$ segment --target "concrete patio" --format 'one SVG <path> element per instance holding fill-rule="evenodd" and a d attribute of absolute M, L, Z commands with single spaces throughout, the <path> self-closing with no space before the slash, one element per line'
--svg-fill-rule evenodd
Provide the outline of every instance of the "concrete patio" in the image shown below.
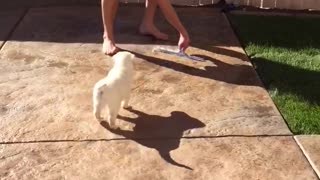
<path fill-rule="evenodd" d="M 178 8 L 177 12 L 189 31 L 193 43 L 186 53 L 206 58 L 206 62 L 195 62 L 174 56 L 152 52 L 154 47 L 165 47 L 174 48 L 177 42 L 178 35 L 166 22 L 161 15 L 157 16 L 157 24 L 160 29 L 170 34 L 171 40 L 167 42 L 155 41 L 149 37 L 138 35 L 137 28 L 143 13 L 143 7 L 130 7 L 122 6 L 119 11 L 116 23 L 116 39 L 119 47 L 136 53 L 138 58 L 134 62 L 136 73 L 131 102 L 132 110 L 122 110 L 119 117 L 120 129 L 110 130 L 95 120 L 92 114 L 92 89 L 95 83 L 105 75 L 112 65 L 111 59 L 101 53 L 102 27 L 99 7 L 71 7 L 37 8 L 4 11 L 0 12 L 0 132 L 0 179 L 205 179 L 318 179 L 320 163 L 320 138 L 316 136 L 293 136 L 282 117 L 263 86 L 228 22 L 226 17 L 215 8 Z"/>

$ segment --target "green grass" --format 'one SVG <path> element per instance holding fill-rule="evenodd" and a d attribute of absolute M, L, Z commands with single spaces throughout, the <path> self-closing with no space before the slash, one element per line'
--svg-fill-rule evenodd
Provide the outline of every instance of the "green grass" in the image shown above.
<path fill-rule="evenodd" d="M 272 98 L 287 122 L 290 128 L 294 134 L 320 134 L 320 18 L 314 18 L 267 16 L 237 15 L 228 15 L 229 19 L 239 38 L 256 69 L 260 77 Z"/>

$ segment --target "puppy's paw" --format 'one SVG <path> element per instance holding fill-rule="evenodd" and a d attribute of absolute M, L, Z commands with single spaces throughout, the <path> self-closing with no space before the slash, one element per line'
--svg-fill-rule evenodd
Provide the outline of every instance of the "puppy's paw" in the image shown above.
<path fill-rule="evenodd" d="M 118 127 L 115 125 L 109 125 L 109 128 L 113 130 L 116 130 Z"/>
<path fill-rule="evenodd" d="M 94 113 L 94 115 L 97 121 L 98 120 L 102 120 L 102 116 L 101 118 L 100 114 L 96 113 Z"/>
<path fill-rule="evenodd" d="M 109 125 L 110 129 L 117 129 L 117 127 L 118 127 L 116 122 L 115 121 L 111 121 L 110 123 L 109 121 Z"/>
<path fill-rule="evenodd" d="M 110 123 L 109 126 L 109 128 L 114 130 L 118 128 L 118 126 L 114 123 Z"/>
<path fill-rule="evenodd" d="M 132 106 L 127 105 L 127 106 L 122 107 L 127 110 L 129 110 L 133 109 Z"/>

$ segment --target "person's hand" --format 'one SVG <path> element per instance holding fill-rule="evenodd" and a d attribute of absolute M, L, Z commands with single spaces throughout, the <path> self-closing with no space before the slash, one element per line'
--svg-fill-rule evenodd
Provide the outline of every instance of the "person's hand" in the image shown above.
<path fill-rule="evenodd" d="M 184 51 L 183 52 L 189 47 L 190 43 L 190 41 L 188 33 L 184 33 L 182 34 L 181 32 L 178 44 L 180 50 Z"/>

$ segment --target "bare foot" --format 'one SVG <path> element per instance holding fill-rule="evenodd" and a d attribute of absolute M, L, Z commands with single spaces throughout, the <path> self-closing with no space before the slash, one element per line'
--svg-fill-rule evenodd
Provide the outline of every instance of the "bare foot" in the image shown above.
<path fill-rule="evenodd" d="M 164 33 L 161 32 L 158 28 L 153 25 L 149 25 L 141 24 L 139 28 L 139 30 L 140 34 L 145 35 L 150 35 L 156 38 L 156 39 L 163 40 L 168 40 L 168 35 Z"/>
<path fill-rule="evenodd" d="M 107 55 L 113 55 L 117 53 L 120 49 L 115 45 L 113 41 L 106 39 L 104 39 L 102 50 L 103 53 Z"/>
<path fill-rule="evenodd" d="M 112 129 L 117 129 L 118 128 L 115 122 L 110 122 L 109 124 L 109 128 Z"/>
<path fill-rule="evenodd" d="M 132 107 L 128 105 L 124 106 L 123 105 L 123 109 L 130 110 L 128 109 L 132 109 Z"/>

